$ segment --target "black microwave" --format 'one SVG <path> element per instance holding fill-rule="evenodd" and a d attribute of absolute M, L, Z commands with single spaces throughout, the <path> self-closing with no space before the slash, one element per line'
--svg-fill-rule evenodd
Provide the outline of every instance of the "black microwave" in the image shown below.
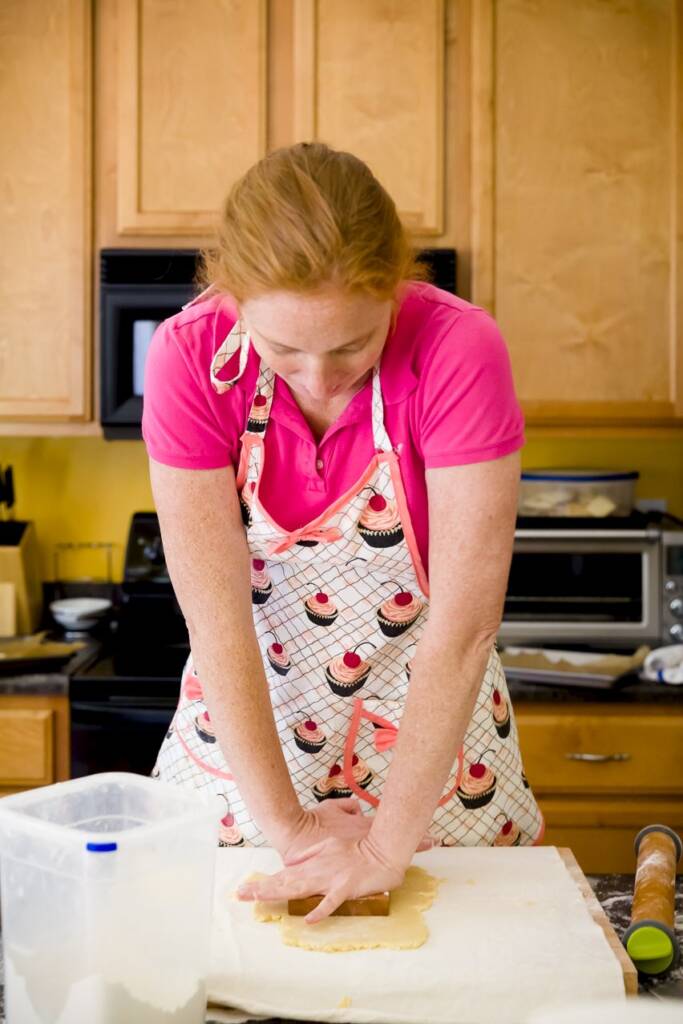
<path fill-rule="evenodd" d="M 144 365 L 149 343 L 158 324 L 176 313 L 197 294 L 195 279 L 198 253 L 196 249 L 121 249 L 107 248 L 100 251 L 100 419 L 105 439 L 141 439 Z M 419 259 L 430 267 L 432 283 L 452 293 L 456 292 L 456 251 L 448 248 L 420 249 Z"/>

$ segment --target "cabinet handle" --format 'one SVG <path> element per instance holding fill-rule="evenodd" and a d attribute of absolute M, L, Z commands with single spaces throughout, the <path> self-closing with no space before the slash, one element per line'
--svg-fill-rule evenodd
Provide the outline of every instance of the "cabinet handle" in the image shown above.
<path fill-rule="evenodd" d="M 587 753 L 565 753 L 566 759 L 578 761 L 595 762 L 625 761 L 631 759 L 631 755 L 627 753 L 599 754 Z"/>

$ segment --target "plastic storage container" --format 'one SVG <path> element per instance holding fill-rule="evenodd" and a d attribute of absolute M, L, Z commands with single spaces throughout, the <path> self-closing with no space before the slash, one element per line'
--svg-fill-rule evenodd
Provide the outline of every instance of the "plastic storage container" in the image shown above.
<path fill-rule="evenodd" d="M 1 889 L 7 1024 L 203 1024 L 206 1015 L 205 979 L 209 964 L 213 880 L 219 816 L 199 793 L 189 793 L 159 781 L 130 773 L 103 773 L 10 796 L 0 800 Z"/>
<path fill-rule="evenodd" d="M 632 512 L 635 501 L 635 483 L 639 476 L 639 472 L 571 469 L 558 470 L 548 469 L 522 471 L 518 508 L 519 516 L 545 516 L 603 518 L 609 516 L 626 516 Z"/>

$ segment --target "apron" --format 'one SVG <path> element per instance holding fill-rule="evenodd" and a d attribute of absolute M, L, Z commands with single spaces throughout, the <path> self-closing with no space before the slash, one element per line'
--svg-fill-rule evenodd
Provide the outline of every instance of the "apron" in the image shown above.
<path fill-rule="evenodd" d="M 325 800 L 356 795 L 365 811 L 377 808 L 390 764 L 409 685 L 411 661 L 429 614 L 428 583 L 410 520 L 399 467 L 399 453 L 393 449 L 385 428 L 379 366 L 372 373 L 372 424 L 375 453 L 357 483 L 316 518 L 299 530 L 285 531 L 264 508 L 259 495 L 275 374 L 262 363 L 241 446 L 237 485 L 250 554 L 253 621 L 269 687 L 276 727 L 295 790 L 304 809 Z M 526 845 L 540 843 L 544 829 L 543 817 L 524 775 L 515 720 L 500 658 L 492 645 L 470 722 L 429 828 L 440 845 Z M 249 814 L 216 739 L 190 653 L 182 674 L 179 703 L 151 775 L 183 787 L 200 789 L 216 798 L 220 823 L 219 844 L 224 846 L 267 845 L 267 840 Z M 213 358 L 209 376 L 216 392 L 230 390 L 246 366 L 250 339 L 238 320 Z M 240 348 L 239 375 L 229 382 L 215 375 Z"/>

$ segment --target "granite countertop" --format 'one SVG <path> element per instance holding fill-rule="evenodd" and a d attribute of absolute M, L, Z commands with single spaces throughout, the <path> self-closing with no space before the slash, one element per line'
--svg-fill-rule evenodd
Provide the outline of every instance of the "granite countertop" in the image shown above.
<path fill-rule="evenodd" d="M 613 927 L 620 938 L 629 925 L 634 878 L 633 874 L 616 874 L 612 875 L 589 875 L 587 878 Z M 677 969 L 658 979 L 650 978 L 641 978 L 639 985 L 639 996 L 645 998 L 679 998 L 683 1001 L 683 959 Z M 683 950 L 683 875 L 678 875 L 677 879 L 676 902 L 676 933 Z M 4 1005 L 3 964 L 0 956 L 0 1024 L 5 1024 Z M 211 1024 L 212 1018 L 208 1016 L 206 1024 Z M 672 991 L 676 985 L 681 991 Z"/>

